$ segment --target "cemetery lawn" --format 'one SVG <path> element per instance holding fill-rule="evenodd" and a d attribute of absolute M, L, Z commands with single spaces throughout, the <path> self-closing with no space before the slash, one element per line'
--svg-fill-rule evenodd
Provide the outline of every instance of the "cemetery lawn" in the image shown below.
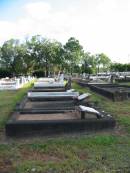
<path fill-rule="evenodd" d="M 98 132 L 94 134 L 82 134 L 66 135 L 48 138 L 42 137 L 35 137 L 22 139 L 18 139 L 14 138 L 12 139 L 4 137 L 4 128 L 5 124 L 17 102 L 22 99 L 22 98 L 28 89 L 32 85 L 29 85 L 24 88 L 17 91 L 0 91 L 0 156 L 0 172 L 7 173 L 129 173 L 130 171 L 130 100 L 122 102 L 113 102 L 106 98 L 92 92 L 91 100 L 98 104 L 105 110 L 112 114 L 116 118 L 117 124 L 116 129 L 112 131 L 102 132 Z M 81 92 L 90 92 L 89 89 L 83 88 L 78 85 L 74 83 L 72 87 Z"/>

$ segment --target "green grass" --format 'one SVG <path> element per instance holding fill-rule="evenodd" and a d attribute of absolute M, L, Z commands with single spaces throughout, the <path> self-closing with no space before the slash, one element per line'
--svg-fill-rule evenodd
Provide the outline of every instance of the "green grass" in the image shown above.
<path fill-rule="evenodd" d="M 61 136 L 63 137 L 54 138 L 48 139 L 50 138 L 39 137 L 35 138 L 35 137 L 27 139 L 13 139 L 1 142 L 0 147 L 0 170 L 7 173 L 13 172 L 14 173 L 129 173 L 130 171 L 130 105 L 130 101 L 118 102 L 113 102 L 106 98 L 92 92 L 88 88 L 83 88 L 76 84 L 72 84 L 74 88 L 81 92 L 91 92 L 92 94 L 91 100 L 98 104 L 100 106 L 106 111 L 110 112 L 116 119 L 119 125 L 119 132 L 104 132 L 92 134 L 85 135 Z M 26 92 L 30 85 L 16 92 L 0 92 L 0 108 L 1 112 L 3 112 L 0 116 L 0 128 L 3 129 L 6 121 L 9 117 L 9 112 L 12 111 L 15 105 L 23 96 Z"/>
<path fill-rule="evenodd" d="M 23 88 L 16 91 L 0 91 L 0 129 L 3 128 L 4 128 L 6 122 L 10 114 L 13 110 L 15 107 L 16 103 L 18 103 L 23 97 L 26 93 L 29 88 L 31 87 L 31 83 L 24 85 L 24 87 Z"/>
<path fill-rule="evenodd" d="M 130 170 L 130 154 L 129 150 L 130 146 L 130 141 L 126 138 L 107 135 L 100 135 L 98 136 L 93 135 L 89 136 L 69 139 L 54 139 L 46 140 L 40 139 L 32 143 L 28 144 L 27 143 L 23 144 L 19 144 L 15 143 L 6 145 L 0 145 L 1 157 L 4 160 L 10 160 L 12 165 L 12 169 L 16 170 L 17 173 L 29 173 L 34 171 L 38 173 L 55 172 L 75 173 L 75 172 L 79 173 L 84 171 L 96 173 L 97 172 L 107 173 L 108 172 L 115 172 L 118 170 L 127 172 L 127 170 Z"/>

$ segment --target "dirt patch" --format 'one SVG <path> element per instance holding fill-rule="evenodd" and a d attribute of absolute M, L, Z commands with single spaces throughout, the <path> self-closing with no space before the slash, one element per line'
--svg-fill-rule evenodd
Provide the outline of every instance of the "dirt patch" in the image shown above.
<path fill-rule="evenodd" d="M 59 162 L 63 161 L 63 158 L 60 158 L 58 154 L 56 155 L 55 153 L 53 154 L 54 153 L 48 154 L 38 151 L 32 151 L 27 149 L 23 149 L 20 151 L 21 159 L 24 160 L 31 160 L 40 161 L 38 160 L 46 162 L 50 161 L 53 162 Z"/>
<path fill-rule="evenodd" d="M 130 117 L 130 112 L 121 112 L 121 114 L 127 116 L 125 117 Z"/>
<path fill-rule="evenodd" d="M 3 158 L 0 158 L 0 173 L 11 173 L 15 172 L 15 169 L 11 160 Z"/>
<path fill-rule="evenodd" d="M 23 120 L 62 120 L 69 119 L 67 120 L 73 119 L 77 119 L 77 117 L 80 117 L 78 113 L 74 111 L 75 112 L 60 113 L 46 114 L 22 114 L 18 115 L 17 120 L 20 120 L 18 121 Z"/>
<path fill-rule="evenodd" d="M 126 136 L 128 135 L 128 133 L 125 128 L 124 126 L 118 124 L 120 123 L 117 122 L 115 127 L 113 132 L 112 130 L 111 132 L 112 136 L 113 134 L 117 136 L 123 136 L 121 137 Z"/>
<path fill-rule="evenodd" d="M 89 157 L 87 153 L 83 151 L 79 151 L 77 154 L 79 159 L 84 161 L 85 160 L 89 159 Z"/>

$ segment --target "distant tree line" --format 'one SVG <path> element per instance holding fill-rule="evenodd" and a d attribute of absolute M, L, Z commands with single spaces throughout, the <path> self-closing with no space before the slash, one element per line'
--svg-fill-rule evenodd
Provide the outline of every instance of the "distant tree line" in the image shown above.
<path fill-rule="evenodd" d="M 8 76 L 13 75 L 11 76 L 26 75 L 35 75 L 40 74 L 46 76 L 50 74 L 58 73 L 59 71 L 63 71 L 67 73 L 90 73 L 88 74 L 109 71 L 109 69 L 115 70 L 121 70 L 121 66 L 119 69 L 118 66 L 120 65 L 115 64 L 111 64 L 111 61 L 109 57 L 102 53 L 100 54 L 93 55 L 88 52 L 85 52 L 82 45 L 81 45 L 77 39 L 73 37 L 69 38 L 65 45 L 62 44 L 56 40 L 54 40 L 46 39 L 39 35 L 37 35 L 24 40 L 24 42 L 20 42 L 19 40 L 15 39 L 11 39 L 5 42 L 4 43 L 0 48 L 0 77 L 3 76 Z M 129 70 L 129 65 L 127 69 L 127 67 L 123 68 Z"/>
<path fill-rule="evenodd" d="M 111 69 L 110 67 L 111 71 L 120 72 L 128 72 L 129 71 L 130 73 L 130 64 L 124 64 L 118 63 L 115 63 L 111 64 Z"/>

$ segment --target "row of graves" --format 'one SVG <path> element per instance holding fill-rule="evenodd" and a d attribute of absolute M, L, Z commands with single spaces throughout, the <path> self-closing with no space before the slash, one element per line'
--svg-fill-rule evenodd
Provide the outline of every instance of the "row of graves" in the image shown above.
<path fill-rule="evenodd" d="M 34 78 L 30 76 L 25 77 L 23 76 L 17 78 L 16 77 L 12 78 L 8 78 L 8 77 L 0 79 L 0 90 L 16 90 L 22 88 L 24 84 L 25 84 L 33 80 Z"/>
<path fill-rule="evenodd" d="M 120 78 L 116 77 L 118 76 L 112 75 L 108 75 L 106 76 L 89 76 L 89 79 L 88 77 L 84 78 L 76 79 L 75 81 L 80 85 L 84 87 L 88 87 L 93 91 L 97 92 L 97 93 L 107 97 L 108 98 L 114 101 L 119 101 L 128 100 L 130 97 L 130 86 L 125 84 L 117 83 L 116 82 L 116 81 L 120 81 Z M 128 82 L 128 77 L 126 78 L 127 80 Z M 124 77 L 123 80 L 124 81 L 125 81 Z"/>
<path fill-rule="evenodd" d="M 52 78 L 41 78 L 34 83 L 34 87 L 30 90 L 29 90 L 27 94 L 23 99 L 16 107 L 11 117 L 8 121 L 6 125 L 6 132 L 7 136 L 18 136 L 47 135 L 67 133 L 78 132 L 83 132 L 96 131 L 106 129 L 110 129 L 114 128 L 116 123 L 113 117 L 108 113 L 102 110 L 98 107 L 91 103 L 90 99 L 91 95 L 88 93 L 80 93 L 71 88 L 71 78 L 66 83 L 63 81 L 56 81 Z"/>

